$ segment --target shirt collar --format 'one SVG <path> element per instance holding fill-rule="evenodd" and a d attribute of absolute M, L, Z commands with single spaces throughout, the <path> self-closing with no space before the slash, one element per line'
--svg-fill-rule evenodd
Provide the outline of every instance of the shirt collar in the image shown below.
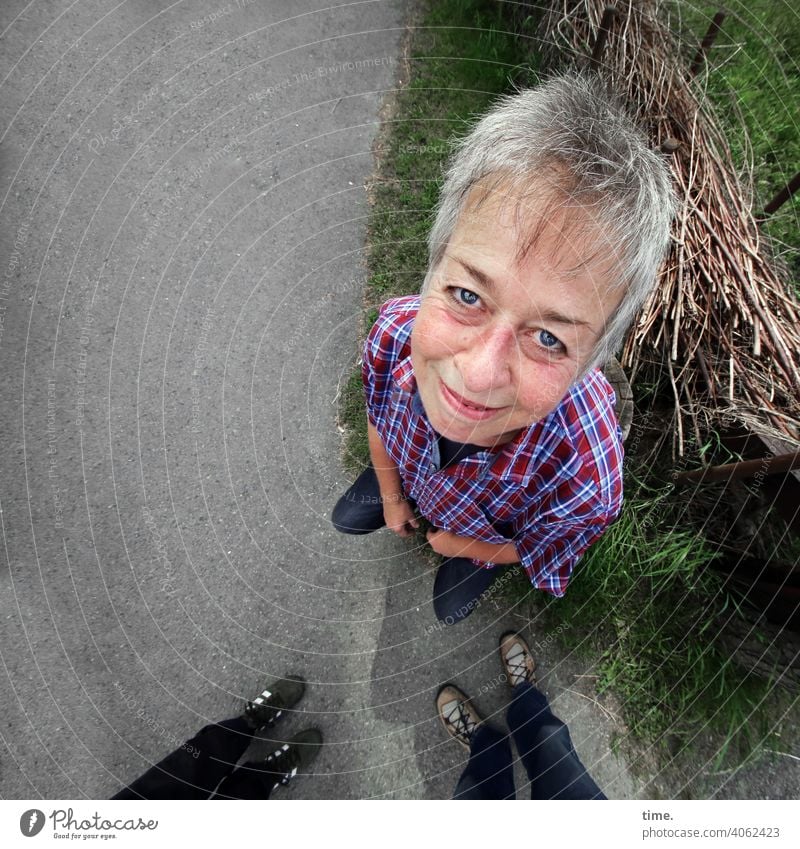
<path fill-rule="evenodd" d="M 583 464 L 578 453 L 565 441 L 567 426 L 563 414 L 564 404 L 569 401 L 576 388 L 574 385 L 559 405 L 549 414 L 524 430 L 513 440 L 502 447 L 493 464 L 490 473 L 499 478 L 510 478 L 526 485 L 537 472 L 545 461 L 557 458 L 559 475 L 570 477 L 576 476 Z"/>

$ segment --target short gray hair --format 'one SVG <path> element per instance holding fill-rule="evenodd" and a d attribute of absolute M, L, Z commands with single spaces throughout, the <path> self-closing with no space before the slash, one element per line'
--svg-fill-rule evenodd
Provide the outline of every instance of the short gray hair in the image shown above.
<path fill-rule="evenodd" d="M 536 87 L 501 97 L 464 138 L 454 144 L 429 239 L 429 264 L 423 287 L 423 294 L 448 245 L 472 188 L 488 178 L 511 183 L 525 191 L 544 184 L 551 199 L 562 195 L 591 213 L 591 218 L 614 246 L 619 285 L 626 289 L 621 302 L 611 316 L 582 373 L 610 359 L 621 346 L 627 330 L 654 287 L 658 271 L 669 247 L 671 222 L 678 208 L 670 171 L 662 155 L 653 150 L 620 101 L 597 77 L 572 72 L 553 78 Z"/>

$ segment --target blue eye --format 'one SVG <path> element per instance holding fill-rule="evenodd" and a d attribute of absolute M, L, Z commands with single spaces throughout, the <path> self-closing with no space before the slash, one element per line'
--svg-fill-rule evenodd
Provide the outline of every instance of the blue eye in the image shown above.
<path fill-rule="evenodd" d="M 541 330 L 539 333 L 539 341 L 545 348 L 553 348 L 559 346 L 561 343 L 554 335 L 545 330 Z"/>
<path fill-rule="evenodd" d="M 478 295 L 471 291 L 460 287 L 455 287 L 455 295 L 458 302 L 470 306 L 475 305 L 479 300 Z"/>

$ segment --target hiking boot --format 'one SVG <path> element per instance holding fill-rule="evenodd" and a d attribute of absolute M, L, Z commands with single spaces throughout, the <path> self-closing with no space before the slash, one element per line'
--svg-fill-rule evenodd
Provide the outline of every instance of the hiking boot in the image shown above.
<path fill-rule="evenodd" d="M 257 732 L 265 728 L 272 727 L 285 710 L 293 708 L 300 700 L 304 694 L 305 686 L 304 680 L 297 676 L 288 676 L 272 683 L 256 698 L 246 703 L 243 715 L 252 729 Z"/>
<path fill-rule="evenodd" d="M 525 640 L 516 632 L 510 631 L 505 633 L 500 637 L 499 649 L 501 661 L 509 684 L 514 687 L 521 683 L 526 682 L 532 685 L 536 684 L 535 672 L 536 662 Z"/>
<path fill-rule="evenodd" d="M 466 695 L 453 685 L 449 684 L 441 688 L 436 699 L 436 704 L 439 715 L 446 732 L 464 747 L 470 749 L 473 736 L 482 722 L 481 718 Z"/>
<path fill-rule="evenodd" d="M 251 762 L 244 765 L 282 775 L 275 785 L 287 785 L 298 772 L 305 772 L 317 756 L 322 745 L 323 740 L 321 732 L 315 728 L 301 731 L 268 756 L 261 762 Z"/>

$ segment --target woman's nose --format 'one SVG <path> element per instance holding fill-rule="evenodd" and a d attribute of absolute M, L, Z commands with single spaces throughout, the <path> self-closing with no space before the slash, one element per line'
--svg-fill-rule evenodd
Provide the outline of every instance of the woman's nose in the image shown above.
<path fill-rule="evenodd" d="M 512 372 L 512 360 L 516 352 L 516 340 L 514 330 L 508 325 L 498 321 L 491 324 L 485 330 L 469 337 L 454 359 L 465 390 L 476 397 L 472 400 L 488 402 L 492 399 L 485 397 L 488 392 L 506 387 L 510 384 Z"/>

